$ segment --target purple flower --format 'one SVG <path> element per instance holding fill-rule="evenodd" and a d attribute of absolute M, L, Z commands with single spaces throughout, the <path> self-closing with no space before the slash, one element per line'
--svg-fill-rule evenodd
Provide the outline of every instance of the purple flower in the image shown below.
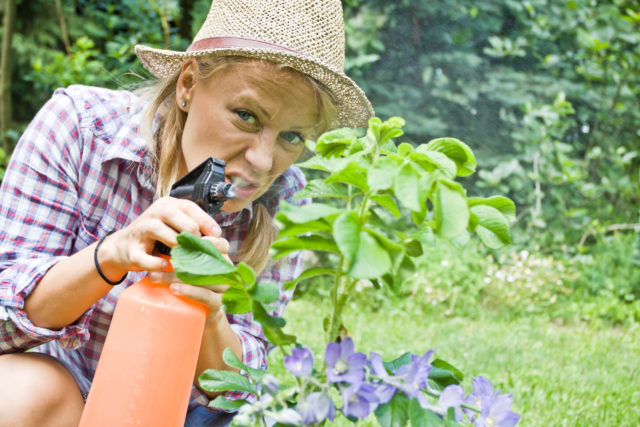
<path fill-rule="evenodd" d="M 362 353 L 354 353 L 354 346 L 352 338 L 348 337 L 340 342 L 332 342 L 327 345 L 325 353 L 325 360 L 327 364 L 326 377 L 329 382 L 347 382 L 351 384 L 358 384 L 363 381 L 365 372 L 364 367 L 366 363 L 366 355 Z"/>
<path fill-rule="evenodd" d="M 462 422 L 464 417 L 461 409 L 461 405 L 464 401 L 464 390 L 461 386 L 457 385 L 448 385 L 442 392 L 439 398 L 438 407 L 445 412 L 451 407 L 454 407 L 455 418 L 457 422 Z"/>
<path fill-rule="evenodd" d="M 300 425 L 301 417 L 299 413 L 294 410 L 290 408 L 285 408 L 276 412 L 267 410 L 264 414 L 266 419 L 271 422 L 290 425 Z"/>
<path fill-rule="evenodd" d="M 371 352 L 369 362 L 372 374 L 380 378 L 379 382 L 375 383 L 376 387 L 375 393 L 379 400 L 379 404 L 384 404 L 390 401 L 395 393 L 396 387 L 385 383 L 386 379 L 390 378 L 387 371 L 382 362 L 380 355 L 374 352 Z"/>
<path fill-rule="evenodd" d="M 470 419 L 476 427 L 481 426 L 488 426 L 511 427 L 519 422 L 520 416 L 510 411 L 512 403 L 512 396 L 509 394 L 500 394 L 499 390 L 495 390 L 491 382 L 485 377 L 480 376 L 473 379 L 473 391 L 463 402 L 480 410 L 480 414 L 470 410 L 466 410 Z"/>
<path fill-rule="evenodd" d="M 308 377 L 312 371 L 314 362 L 312 353 L 305 345 L 301 348 L 293 348 L 291 356 L 284 356 L 284 364 L 287 370 L 293 375 L 297 377 Z"/>
<path fill-rule="evenodd" d="M 494 393 L 494 388 L 491 382 L 485 377 L 480 376 L 472 378 L 472 393 L 468 395 L 465 399 L 464 403 L 475 408 L 480 409 L 481 405 L 482 398 L 485 396 L 492 396 Z M 477 413 L 469 409 L 464 409 L 469 415 L 472 422 L 474 420 Z"/>
<path fill-rule="evenodd" d="M 508 394 L 501 394 L 496 393 L 492 395 L 486 395 L 482 397 L 480 406 L 481 412 L 475 419 L 474 423 L 474 427 L 513 427 L 519 422 L 520 416 L 510 410 L 512 403 L 512 396 Z"/>
<path fill-rule="evenodd" d="M 319 392 L 313 392 L 300 400 L 296 409 L 301 416 L 303 425 L 309 425 L 318 424 L 328 418 L 332 421 L 334 420 L 336 413 L 336 409 L 331 399 L 325 393 Z"/>
<path fill-rule="evenodd" d="M 478 402 L 482 396 L 488 396 L 494 394 L 494 388 L 491 382 L 486 378 L 482 376 L 479 376 L 472 379 L 472 387 L 473 393 L 469 396 L 474 396 L 478 398 Z"/>
<path fill-rule="evenodd" d="M 417 398 L 423 408 L 428 406 L 428 402 L 422 391 L 427 385 L 428 376 L 432 366 L 429 361 L 430 358 L 435 351 L 430 350 L 421 356 L 412 355 L 412 363 L 404 365 L 399 368 L 393 373 L 404 378 L 404 385 L 401 390 L 410 398 Z"/>
<path fill-rule="evenodd" d="M 278 393 L 279 389 L 279 383 L 277 379 L 272 375 L 270 374 L 266 374 L 263 378 L 261 383 L 265 391 L 270 394 L 275 396 Z"/>
<path fill-rule="evenodd" d="M 345 416 L 351 416 L 357 418 L 365 418 L 373 411 L 377 408 L 379 402 L 375 392 L 375 386 L 365 383 L 360 383 L 358 384 L 354 384 L 342 390 L 343 406 L 342 411 Z"/>

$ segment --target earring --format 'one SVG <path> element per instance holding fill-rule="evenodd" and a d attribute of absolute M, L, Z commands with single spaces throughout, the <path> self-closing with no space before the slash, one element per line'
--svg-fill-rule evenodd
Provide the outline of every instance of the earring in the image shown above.
<path fill-rule="evenodd" d="M 187 104 L 187 101 L 186 100 L 182 100 L 181 104 L 182 108 L 186 108 Z"/>

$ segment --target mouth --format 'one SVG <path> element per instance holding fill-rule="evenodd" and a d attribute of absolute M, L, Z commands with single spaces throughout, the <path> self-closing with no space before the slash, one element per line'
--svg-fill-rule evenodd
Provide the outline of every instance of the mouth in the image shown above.
<path fill-rule="evenodd" d="M 227 176 L 227 179 L 233 184 L 236 194 L 236 198 L 240 198 L 245 199 L 249 198 L 259 189 L 259 185 L 253 182 L 249 181 L 242 177 L 237 175 L 233 175 L 231 176 Z"/>

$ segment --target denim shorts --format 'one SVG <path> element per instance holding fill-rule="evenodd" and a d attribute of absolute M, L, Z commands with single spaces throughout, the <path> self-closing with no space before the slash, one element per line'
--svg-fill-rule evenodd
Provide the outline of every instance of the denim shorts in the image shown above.
<path fill-rule="evenodd" d="M 212 412 L 201 406 L 198 406 L 188 412 L 185 422 L 184 427 L 218 427 L 229 426 L 235 413 L 226 413 Z"/>

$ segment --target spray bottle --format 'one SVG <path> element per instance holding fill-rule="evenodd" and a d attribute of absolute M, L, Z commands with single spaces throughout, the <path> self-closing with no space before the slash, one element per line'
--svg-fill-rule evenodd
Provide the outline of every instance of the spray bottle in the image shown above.
<path fill-rule="evenodd" d="M 80 427 L 115 427 L 133 425 L 147 427 L 180 426 L 184 424 L 206 317 L 206 308 L 200 303 L 171 294 L 167 286 L 153 283 L 145 277 L 122 292 L 116 306 L 80 423 Z M 211 157 L 175 183 L 170 192 L 170 196 L 192 200 L 212 216 L 218 211 L 226 200 L 235 196 L 234 186 L 224 181 L 224 161 Z M 169 248 L 159 242 L 155 249 L 168 258 Z"/>

